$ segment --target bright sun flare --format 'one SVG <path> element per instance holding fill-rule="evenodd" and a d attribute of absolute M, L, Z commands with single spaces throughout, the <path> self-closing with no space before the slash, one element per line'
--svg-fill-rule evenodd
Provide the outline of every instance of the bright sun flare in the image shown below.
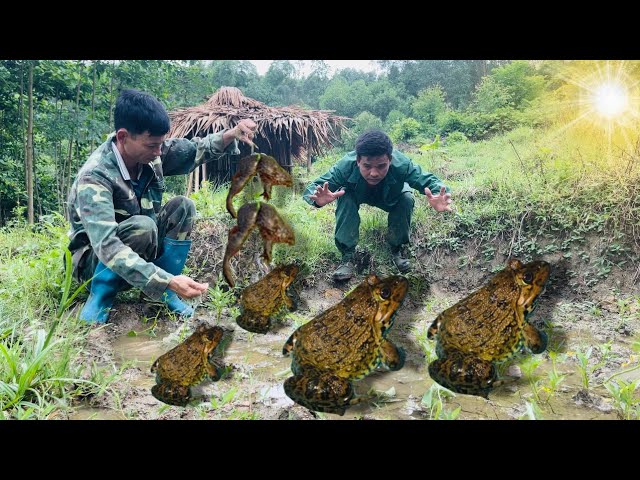
<path fill-rule="evenodd" d="M 564 121 L 559 126 L 557 134 L 576 128 L 584 131 L 588 136 L 596 141 L 600 138 L 606 143 L 609 151 L 615 146 L 626 151 L 633 151 L 640 131 L 640 84 L 631 62 L 617 61 L 573 61 L 568 63 L 558 73 L 559 77 L 567 82 L 567 87 L 564 91 L 564 98 L 556 106 Z"/>
<path fill-rule="evenodd" d="M 620 84 L 610 83 L 604 83 L 595 88 L 592 101 L 597 112 L 610 119 L 622 114 L 628 107 L 628 94 L 626 88 Z"/>

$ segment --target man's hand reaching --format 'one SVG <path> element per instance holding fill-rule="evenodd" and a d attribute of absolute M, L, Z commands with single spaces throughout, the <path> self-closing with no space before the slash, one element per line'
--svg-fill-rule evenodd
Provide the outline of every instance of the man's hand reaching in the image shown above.
<path fill-rule="evenodd" d="M 314 194 L 308 197 L 315 202 L 319 207 L 321 207 L 332 202 L 338 198 L 346 193 L 345 190 L 339 190 L 335 192 L 331 192 L 328 186 L 328 182 L 325 182 L 323 186 L 317 186 Z"/>
<path fill-rule="evenodd" d="M 194 298 L 206 292 L 209 286 L 208 283 L 199 283 L 185 275 L 178 275 L 173 277 L 173 278 L 167 287 L 172 290 L 181 297 L 186 298 Z"/>
<path fill-rule="evenodd" d="M 435 195 L 426 186 L 424 192 L 430 205 L 437 211 L 440 212 L 445 211 L 452 212 L 453 210 L 451 205 L 452 201 L 450 193 L 446 193 L 446 188 L 442 186 L 439 194 Z"/>

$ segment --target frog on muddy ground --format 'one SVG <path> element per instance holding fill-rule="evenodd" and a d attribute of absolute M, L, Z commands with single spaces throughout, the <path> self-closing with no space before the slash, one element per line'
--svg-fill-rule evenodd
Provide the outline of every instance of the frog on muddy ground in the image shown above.
<path fill-rule="evenodd" d="M 535 307 L 537 298 L 543 293 L 550 274 L 550 264 L 544 261 L 534 261 L 524 264 L 516 259 L 510 259 L 506 268 L 496 274 L 482 287 L 438 315 L 428 330 L 428 339 L 436 338 L 436 351 L 438 358 L 429 365 L 429 373 L 432 379 L 441 385 L 458 393 L 478 395 L 487 398 L 490 391 L 505 381 L 498 379 L 496 364 L 507 360 L 524 347 L 536 354 L 542 353 L 547 347 L 547 335 L 529 323 L 528 318 Z"/>
<path fill-rule="evenodd" d="M 299 270 L 299 266 L 295 264 L 277 266 L 263 278 L 244 289 L 240 297 L 240 304 L 241 314 L 235 319 L 239 326 L 248 331 L 263 334 L 268 332 L 272 324 L 272 320 L 284 307 L 291 311 L 295 310 L 298 300 L 296 294 L 289 289 Z"/>
<path fill-rule="evenodd" d="M 207 377 L 213 381 L 219 381 L 226 369 L 218 359 L 213 358 L 214 350 L 222 344 L 228 343 L 222 341 L 226 331 L 221 327 L 202 324 L 196 328 L 195 332 L 183 342 L 159 357 L 152 365 L 151 372 L 156 374 L 156 384 L 152 388 L 152 393 L 155 398 L 167 404 L 179 406 L 186 406 L 192 398 L 191 387 L 198 384 Z"/>
<path fill-rule="evenodd" d="M 381 279 L 372 273 L 341 301 L 296 330 L 285 343 L 282 354 L 292 356 L 291 369 L 294 375 L 284 382 L 285 393 L 297 403 L 315 411 L 343 415 L 348 407 L 368 398 L 355 396 L 352 381 L 362 378 L 381 365 L 397 371 L 404 366 L 404 352 L 385 338 L 394 322 L 394 316 L 405 298 L 408 288 L 408 280 L 401 276 L 393 276 Z"/>

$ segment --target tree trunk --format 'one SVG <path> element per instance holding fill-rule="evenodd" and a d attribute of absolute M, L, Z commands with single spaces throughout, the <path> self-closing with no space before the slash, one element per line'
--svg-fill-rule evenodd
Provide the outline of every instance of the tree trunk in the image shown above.
<path fill-rule="evenodd" d="M 98 62 L 94 61 L 93 66 L 93 75 L 92 88 L 91 111 L 92 112 L 91 117 L 92 121 L 95 121 L 95 93 L 96 87 L 97 67 L 97 63 Z M 91 153 L 94 149 L 94 145 L 93 136 L 92 134 L 90 144 L 90 149 Z"/>
<path fill-rule="evenodd" d="M 26 142 L 25 129 L 24 106 L 24 99 L 23 101 L 24 93 L 24 62 L 21 62 L 20 67 L 20 92 L 18 108 L 18 116 L 20 120 L 21 137 L 23 140 L 24 147 L 23 152 L 23 162 L 25 166 L 25 179 L 26 177 Z"/>
<path fill-rule="evenodd" d="M 33 151 L 33 61 L 30 61 L 29 66 L 28 101 L 28 118 L 27 135 L 26 158 L 26 182 L 27 194 L 28 216 L 28 223 L 33 226 L 34 222 L 33 173 L 34 168 Z"/>
<path fill-rule="evenodd" d="M 65 197 L 67 196 L 69 191 L 70 191 L 71 185 L 72 172 L 74 171 L 73 158 L 72 151 L 73 153 L 73 142 L 76 141 L 76 159 L 79 155 L 78 131 L 79 113 L 79 104 L 82 80 L 83 65 L 79 63 L 79 77 L 76 92 L 75 115 L 75 119 L 72 137 L 69 142 L 68 174 L 66 178 L 66 186 L 63 193 Z"/>
<path fill-rule="evenodd" d="M 193 172 L 190 172 L 188 175 L 187 187 L 186 194 L 187 198 L 192 192 L 193 180 L 194 174 Z"/>
<path fill-rule="evenodd" d="M 114 84 L 114 71 L 113 65 L 111 71 L 110 69 L 111 74 L 109 90 L 109 128 L 112 128 L 113 122 L 113 112 L 114 104 L 113 106 L 114 100 L 113 94 Z"/>
<path fill-rule="evenodd" d="M 73 139 L 68 139 L 68 153 L 66 162 L 65 162 L 63 174 L 64 175 L 63 180 L 62 194 L 64 198 L 68 193 L 70 182 L 71 170 L 71 166 L 73 147 Z"/>

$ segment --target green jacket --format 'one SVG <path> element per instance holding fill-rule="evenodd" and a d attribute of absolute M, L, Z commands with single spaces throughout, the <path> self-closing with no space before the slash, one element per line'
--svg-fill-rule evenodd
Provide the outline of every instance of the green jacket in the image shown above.
<path fill-rule="evenodd" d="M 72 253 L 75 277 L 79 282 L 78 262 L 87 249 L 92 248 L 100 261 L 132 285 L 140 289 L 151 298 L 158 299 L 166 289 L 173 276 L 152 263 L 146 261 L 120 240 L 116 233 L 117 224 L 135 215 L 145 215 L 157 222 L 156 215 L 160 212 L 162 197 L 165 187 L 164 176 L 187 174 L 203 163 L 210 162 L 228 154 L 239 154 L 236 139 L 223 151 L 222 131 L 203 138 L 183 139 L 166 139 L 161 148 L 161 155 L 147 165 L 142 166 L 141 178 L 149 178 L 147 184 L 142 187 L 140 201 L 136 196 L 129 180 L 125 180 L 112 148 L 116 134 L 111 134 L 106 141 L 95 150 L 80 170 L 70 190 L 68 201 L 68 212 L 71 225 L 69 233 L 70 240 L 69 249 Z"/>
<path fill-rule="evenodd" d="M 392 152 L 392 160 L 388 173 L 382 181 L 382 202 L 393 206 L 402 192 L 409 191 L 414 188 L 424 195 L 424 188 L 429 187 L 433 194 L 438 194 L 443 183 L 439 178 L 428 172 L 423 172 L 420 166 L 413 163 L 410 158 L 394 148 Z M 329 182 L 329 190 L 335 193 L 341 186 L 348 192 L 355 192 L 358 200 L 364 199 L 367 189 L 366 182 L 360 172 L 356 162 L 356 154 L 354 150 L 347 154 L 340 160 L 327 172 L 308 185 L 303 195 L 303 199 L 311 205 L 318 206 L 308 197 L 315 193 L 316 186 Z M 405 187 L 406 182 L 410 188 Z"/>

